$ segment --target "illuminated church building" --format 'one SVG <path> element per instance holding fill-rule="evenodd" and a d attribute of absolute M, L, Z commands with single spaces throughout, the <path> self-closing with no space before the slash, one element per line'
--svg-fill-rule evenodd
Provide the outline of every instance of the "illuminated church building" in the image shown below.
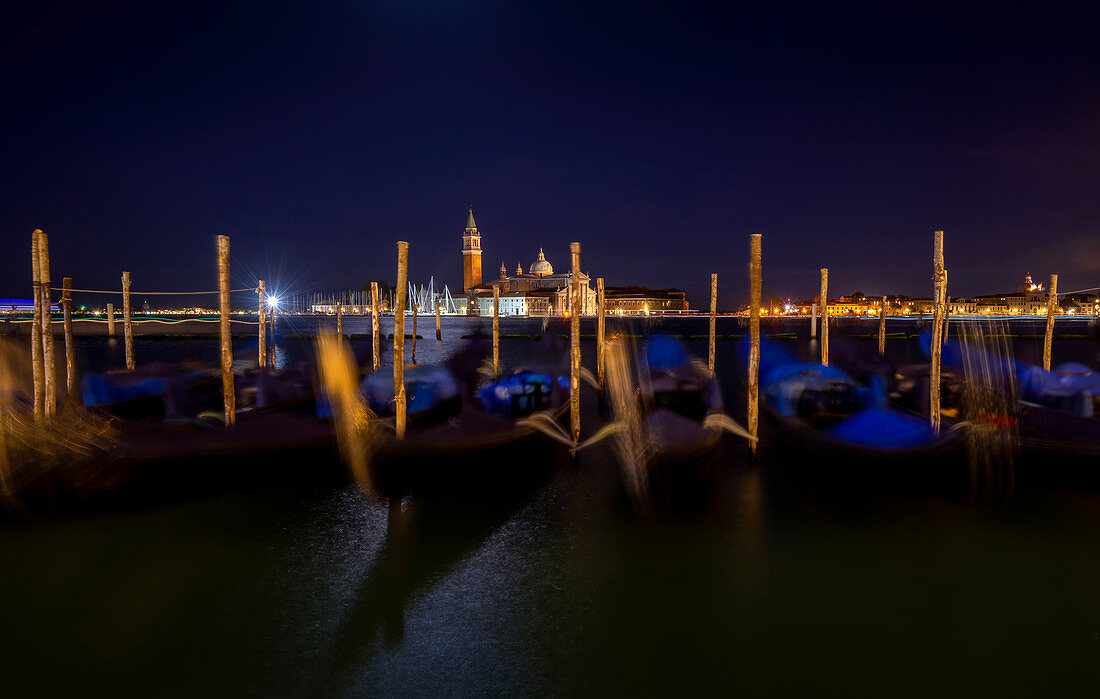
<path fill-rule="evenodd" d="M 498 278 L 482 283 L 481 240 L 471 208 L 469 212 L 463 242 L 463 273 L 464 291 L 469 299 L 470 313 L 478 315 L 492 315 L 493 287 L 500 287 L 499 313 L 503 316 L 528 315 L 532 316 L 561 315 L 568 313 L 571 307 L 571 289 L 572 271 L 556 273 L 541 247 L 536 258 L 525 273 L 519 263 L 511 276 L 502 261 Z M 592 289 L 589 275 L 579 273 L 582 314 L 593 314 L 596 309 L 596 291 Z"/>

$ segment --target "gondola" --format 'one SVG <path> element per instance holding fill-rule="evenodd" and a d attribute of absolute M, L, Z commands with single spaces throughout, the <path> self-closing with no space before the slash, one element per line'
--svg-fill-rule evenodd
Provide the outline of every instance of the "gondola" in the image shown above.
<path fill-rule="evenodd" d="M 1100 374 L 1079 363 L 1064 363 L 1049 371 L 1037 366 L 952 340 L 944 344 L 942 355 L 943 364 L 956 383 L 966 382 L 967 366 L 978 366 L 1002 378 L 1007 395 L 1007 410 L 996 418 L 1012 431 L 1023 458 L 1020 463 L 1021 477 L 1031 481 L 1069 485 L 1100 485 L 1100 470 L 1095 465 L 1100 462 L 1100 420 L 1095 416 L 1100 399 Z M 921 335 L 921 346 L 927 352 L 931 342 L 930 334 Z"/>
<path fill-rule="evenodd" d="M 760 387 L 764 414 L 775 432 L 781 447 L 798 452 L 799 457 L 787 460 L 793 465 L 822 478 L 837 478 L 845 482 L 858 478 L 868 485 L 952 487 L 964 485 L 966 469 L 959 467 L 964 446 L 963 434 L 949 419 L 944 421 L 938 434 L 933 430 L 928 417 L 890 405 L 884 382 L 875 376 L 865 386 L 836 366 L 800 362 L 783 349 L 766 340 L 761 340 Z"/>
<path fill-rule="evenodd" d="M 685 462 L 705 457 L 714 451 L 721 439 L 722 429 L 707 423 L 707 416 L 723 411 L 722 394 L 716 378 L 702 363 L 694 359 L 679 340 L 666 335 L 655 335 L 646 342 L 641 370 L 642 376 L 640 395 L 646 432 L 654 458 L 667 462 Z"/>
<path fill-rule="evenodd" d="M 485 355 L 484 343 L 475 339 L 446 365 L 431 367 L 408 367 L 405 374 L 408 417 L 405 438 L 397 439 L 393 411 L 393 369 L 374 372 L 363 380 L 362 391 L 377 419 L 368 436 L 371 485 L 386 497 L 451 495 L 462 491 L 520 487 L 543 479 L 554 465 L 557 452 L 545 431 L 556 429 L 557 419 L 568 406 L 569 387 L 568 372 L 563 370 L 560 351 L 547 362 L 532 364 L 470 392 L 470 387 L 476 384 L 477 357 Z"/>
<path fill-rule="evenodd" d="M 676 506 L 694 503 L 708 494 L 715 470 L 714 456 L 721 441 L 723 428 L 713 420 L 718 416 L 724 416 L 721 390 L 715 377 L 706 366 L 692 356 L 680 340 L 660 333 L 648 339 L 632 373 L 637 382 L 621 387 L 630 377 L 615 371 L 609 378 L 612 418 L 621 427 L 616 439 L 626 494 L 637 507 L 648 509 L 652 506 Z"/>
<path fill-rule="evenodd" d="M 161 488 L 176 490 L 200 489 L 272 479 L 278 474 L 317 475 L 339 472 L 331 420 L 317 415 L 311 366 L 295 365 L 278 370 L 267 368 L 252 368 L 235 377 L 236 407 L 233 426 L 226 427 L 220 375 L 193 365 L 159 365 L 132 372 L 117 372 L 104 375 L 87 373 L 82 383 L 89 411 L 109 417 L 117 441 L 106 457 L 115 483 L 103 483 L 113 489 L 124 483 L 127 490 L 143 489 L 146 493 Z"/>

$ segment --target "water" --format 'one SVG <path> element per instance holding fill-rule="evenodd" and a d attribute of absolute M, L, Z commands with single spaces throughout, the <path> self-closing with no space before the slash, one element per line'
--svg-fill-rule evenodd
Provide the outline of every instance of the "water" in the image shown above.
<path fill-rule="evenodd" d="M 271 482 L 252 489 L 106 513 L 51 518 L 0 525 L 1 669 L 5 694 L 276 695 L 683 693 L 713 691 L 731 694 L 1046 695 L 1095 687 L 1100 642 L 1100 498 L 1094 493 L 1024 490 L 991 506 L 952 496 L 879 493 L 858 488 L 810 493 L 784 471 L 774 436 L 766 432 L 757 463 L 750 463 L 744 444 L 729 436 L 723 443 L 717 479 L 707 502 L 641 517 L 626 498 L 610 443 L 586 451 L 575 466 L 565 461 L 540 489 L 503 498 L 428 504 L 409 499 L 395 507 L 365 499 L 351 488 Z M 138 359 L 215 359 L 216 341 L 138 340 Z M 730 411 L 743 419 L 737 343 L 721 341 L 717 363 Z M 444 318 L 448 341 L 437 346 L 432 322 L 422 326 L 417 358 L 426 363 L 454 349 L 471 323 Z M 92 368 L 120 365 L 121 350 L 100 337 L 81 340 L 81 363 Z M 1054 344 L 1055 360 L 1100 364 L 1096 339 L 1062 339 Z M 504 339 L 500 354 L 505 368 L 521 360 L 533 343 Z M 280 349 L 282 362 L 310 357 L 310 341 L 286 339 Z M 1034 361 L 1042 339 L 1015 338 L 1016 356 Z M 705 321 L 676 320 L 665 326 L 686 336 L 705 333 Z M 540 320 L 504 320 L 501 332 L 538 332 Z M 890 340 L 888 350 L 899 358 L 920 356 L 914 341 Z M 595 431 L 599 417 L 589 392 L 583 405 L 585 433 Z M 874 323 L 833 331 L 832 335 L 874 333 Z M 721 334 L 742 333 L 735 319 L 721 320 Z M 801 338 L 790 345 L 806 355 L 815 349 Z M 345 319 L 345 331 L 353 334 L 360 319 Z M 593 343 L 587 342 L 584 361 L 591 368 Z M 705 354 L 706 341 L 694 341 L 691 349 Z"/>

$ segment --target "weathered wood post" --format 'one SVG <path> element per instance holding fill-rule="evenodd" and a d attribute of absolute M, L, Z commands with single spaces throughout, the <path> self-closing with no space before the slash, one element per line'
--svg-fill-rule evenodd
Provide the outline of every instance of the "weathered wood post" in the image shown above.
<path fill-rule="evenodd" d="M 1047 315 L 1045 335 L 1044 340 L 1043 363 L 1043 368 L 1049 372 L 1051 365 L 1052 345 L 1055 322 L 1055 317 L 1057 305 L 1057 292 L 1058 274 L 1052 274 L 1050 278 L 1050 282 L 1047 309 Z"/>
<path fill-rule="evenodd" d="M 116 334 L 114 312 L 114 303 L 107 303 L 106 307 L 108 330 L 108 337 L 113 338 Z"/>
<path fill-rule="evenodd" d="M 709 326 L 708 365 L 710 373 L 713 374 L 715 369 L 715 363 L 716 347 L 715 348 L 716 331 L 717 282 L 718 278 L 717 273 L 712 273 L 711 278 L 711 296 Z"/>
<path fill-rule="evenodd" d="M 887 301 L 887 297 L 883 295 L 881 302 L 879 323 L 878 336 L 878 350 L 880 355 L 884 355 L 885 351 L 886 329 Z"/>
<path fill-rule="evenodd" d="M 32 234 L 32 285 L 34 314 L 31 332 L 32 358 L 32 371 L 34 395 L 33 407 L 35 419 L 40 422 L 45 416 L 44 363 L 42 345 L 42 294 L 40 274 L 38 236 L 42 232 L 37 228 Z"/>
<path fill-rule="evenodd" d="M 403 439 L 405 434 L 407 401 L 404 379 L 404 321 L 407 290 L 407 276 L 408 242 L 401 241 L 397 243 L 398 249 L 398 274 L 396 296 L 396 304 L 394 308 L 394 351 L 393 364 L 396 410 L 395 424 L 397 439 Z"/>
<path fill-rule="evenodd" d="M 416 350 L 418 330 L 418 306 L 414 301 L 412 304 L 413 320 L 411 344 L 411 357 L 410 362 L 413 366 L 417 364 L 416 357 Z"/>
<path fill-rule="evenodd" d="M 342 304 L 339 300 L 336 304 L 337 334 L 343 335 L 343 317 Z"/>
<path fill-rule="evenodd" d="M 132 371 L 135 367 L 133 343 L 133 331 L 131 315 L 131 296 L 130 292 L 131 282 L 130 272 L 124 271 L 122 277 L 123 307 L 123 323 L 125 355 L 126 368 Z"/>
<path fill-rule="evenodd" d="M 260 367 L 266 367 L 267 361 L 266 332 L 266 308 L 267 304 L 266 291 L 266 284 L 264 280 L 258 280 L 258 286 L 257 291 L 259 300 L 258 301 L 259 322 L 258 325 L 258 362 Z"/>
<path fill-rule="evenodd" d="M 218 235 L 217 240 L 219 292 L 220 310 L 220 351 L 225 423 L 228 428 L 235 424 L 235 388 L 233 372 L 232 336 L 230 326 L 230 252 L 228 236 Z"/>
<path fill-rule="evenodd" d="M 435 306 L 435 313 L 436 333 L 436 337 L 437 341 L 442 341 L 441 326 L 441 312 L 440 303 L 436 301 Z"/>
<path fill-rule="evenodd" d="M 499 285 L 493 284 L 493 310 L 492 335 L 493 378 L 498 378 L 500 375 L 499 350 L 500 337 L 499 336 L 499 299 L 500 289 Z"/>
<path fill-rule="evenodd" d="M 828 312 L 828 269 L 823 267 L 820 271 L 821 277 L 820 297 L 819 301 L 820 305 L 821 331 L 821 362 L 824 366 L 828 366 L 829 359 Z"/>
<path fill-rule="evenodd" d="M 811 331 L 810 335 L 811 339 L 817 338 L 817 329 L 818 307 L 818 303 L 814 300 L 812 303 Z"/>
<path fill-rule="evenodd" d="M 597 278 L 597 384 L 599 396 L 603 398 L 605 387 L 605 355 L 606 331 L 605 327 L 606 315 L 605 283 L 603 278 Z"/>
<path fill-rule="evenodd" d="M 580 287 L 580 257 L 581 247 L 579 242 L 572 242 L 570 246 L 572 275 L 570 281 L 571 320 L 570 341 L 571 358 L 570 369 L 570 417 L 571 433 L 574 443 L 579 443 L 581 427 L 580 410 L 580 318 L 581 310 Z"/>
<path fill-rule="evenodd" d="M 933 320 L 930 369 L 930 420 L 934 431 L 938 434 L 940 430 L 941 418 L 940 386 L 943 337 L 943 318 L 946 294 L 947 275 L 944 266 L 943 243 L 943 230 L 937 230 L 934 234 L 934 246 L 933 259 L 934 275 Z"/>
<path fill-rule="evenodd" d="M 72 279 L 64 276 L 62 297 L 66 364 L 67 390 L 71 397 L 76 394 L 75 348 L 74 343 L 71 311 L 72 297 Z"/>
<path fill-rule="evenodd" d="M 759 417 L 759 389 L 760 339 L 760 313 L 762 290 L 762 234 L 750 234 L 750 348 L 748 372 L 747 409 L 747 425 L 749 434 L 758 437 Z M 757 442 L 750 442 L 752 452 L 755 454 Z"/>
<path fill-rule="evenodd" d="M 381 312 L 378 282 L 371 282 L 372 306 L 372 344 L 373 370 L 376 371 L 380 368 L 380 316 Z"/>
<path fill-rule="evenodd" d="M 943 331 L 942 338 L 945 343 L 947 341 L 949 330 L 949 324 L 951 313 L 951 305 L 952 297 L 948 295 L 945 298 L 945 304 L 943 318 Z"/>
<path fill-rule="evenodd" d="M 41 231 L 38 236 L 40 279 L 43 312 L 42 321 L 42 348 L 43 346 L 45 413 L 46 417 L 53 417 L 56 412 L 56 367 L 54 351 L 53 322 L 51 304 L 51 281 L 48 240 L 47 234 Z"/>

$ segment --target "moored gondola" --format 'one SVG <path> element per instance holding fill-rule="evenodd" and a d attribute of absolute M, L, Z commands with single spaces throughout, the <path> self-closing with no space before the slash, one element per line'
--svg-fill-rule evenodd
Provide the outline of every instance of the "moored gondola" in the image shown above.
<path fill-rule="evenodd" d="M 945 420 L 938 434 L 932 427 L 927 417 L 892 405 L 887 399 L 885 383 L 877 377 L 872 377 L 868 385 L 863 385 L 837 367 L 798 361 L 782 348 L 764 339 L 761 343 L 760 384 L 763 410 L 781 448 L 798 453 L 790 462 L 792 468 L 826 480 L 837 479 L 845 483 L 860 482 L 868 486 L 935 487 L 961 487 L 966 481 L 966 471 L 961 458 L 965 446 L 962 432 L 949 420 Z"/>
<path fill-rule="evenodd" d="M 406 434 L 398 439 L 392 414 L 393 388 L 392 371 L 382 370 L 364 378 L 362 389 L 378 419 L 369 431 L 368 442 L 371 485 L 386 497 L 449 495 L 470 490 L 507 490 L 543 480 L 552 469 L 559 451 L 546 433 L 558 430 L 557 421 L 568 405 L 568 378 L 558 355 L 547 362 L 538 362 L 491 382 L 472 393 L 468 388 L 477 382 L 471 358 L 485 354 L 482 342 L 474 341 L 444 366 L 406 368 L 405 383 L 409 411 Z"/>

